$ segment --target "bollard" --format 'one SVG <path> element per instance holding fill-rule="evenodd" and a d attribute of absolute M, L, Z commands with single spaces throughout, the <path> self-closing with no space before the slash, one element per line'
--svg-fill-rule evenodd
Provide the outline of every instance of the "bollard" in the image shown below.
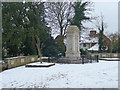
<path fill-rule="evenodd" d="M 82 55 L 82 64 L 84 64 L 84 55 Z"/>
<path fill-rule="evenodd" d="M 90 55 L 90 63 L 92 63 L 92 57 Z"/>
<path fill-rule="evenodd" d="M 96 57 L 97 62 L 99 62 L 99 59 L 97 54 Z"/>
<path fill-rule="evenodd" d="M 48 57 L 48 62 L 50 62 L 50 57 Z"/>

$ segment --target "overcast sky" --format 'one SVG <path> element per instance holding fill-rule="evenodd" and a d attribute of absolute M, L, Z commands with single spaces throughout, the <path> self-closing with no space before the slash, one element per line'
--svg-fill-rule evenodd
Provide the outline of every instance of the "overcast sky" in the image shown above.
<path fill-rule="evenodd" d="M 101 12 L 104 17 L 104 22 L 108 24 L 107 25 L 108 27 L 104 30 L 104 34 L 108 35 L 112 33 L 118 32 L 118 3 L 120 0 L 84 0 L 87 1 L 92 1 L 94 4 L 94 11 L 92 13 L 93 16 L 100 16 L 101 14 Z M 95 28 L 95 25 L 91 24 L 87 22 L 88 23 L 83 24 L 86 26 L 90 28 L 94 28 L 92 29 L 97 30 L 97 28 Z M 55 34 L 57 35 L 52 35 L 55 37 L 59 34 Z"/>
<path fill-rule="evenodd" d="M 97 16 L 100 15 L 102 14 L 100 13 L 102 13 L 104 17 L 104 21 L 106 22 L 108 26 L 105 30 L 104 33 L 108 34 L 109 33 L 113 33 L 118 31 L 118 0 L 90 0 L 94 2 L 94 6 L 95 12 L 94 10 L 93 15 Z M 91 27 L 93 27 L 92 24 Z"/>

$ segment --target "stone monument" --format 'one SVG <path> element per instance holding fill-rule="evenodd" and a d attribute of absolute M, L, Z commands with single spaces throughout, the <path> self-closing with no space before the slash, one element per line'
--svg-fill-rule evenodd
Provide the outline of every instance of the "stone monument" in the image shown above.
<path fill-rule="evenodd" d="M 80 58 L 81 56 L 80 57 L 79 43 L 79 37 L 80 39 L 79 35 L 80 37 L 80 31 L 78 27 L 74 25 L 72 25 L 68 27 L 66 41 L 66 58 Z"/>

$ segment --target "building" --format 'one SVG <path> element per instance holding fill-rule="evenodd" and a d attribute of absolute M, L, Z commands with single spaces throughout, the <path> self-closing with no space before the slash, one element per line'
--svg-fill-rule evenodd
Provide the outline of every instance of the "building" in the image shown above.
<path fill-rule="evenodd" d="M 89 34 L 82 34 L 80 38 L 80 48 L 84 50 L 87 50 L 91 52 L 98 52 L 99 48 L 99 47 L 98 43 L 100 34 L 97 34 L 95 30 L 92 30 L 92 32 L 91 30 Z M 104 34 L 103 36 L 103 50 L 104 52 L 108 52 L 110 48 L 110 42 L 111 42 L 109 38 L 107 38 Z"/>
<path fill-rule="evenodd" d="M 80 49 L 86 50 L 90 52 L 98 52 L 99 50 L 99 44 L 98 46 L 99 38 L 100 34 L 98 32 L 97 34 L 95 30 L 92 30 L 88 33 L 90 34 L 83 33 L 81 34 L 80 39 Z M 110 44 L 111 42 L 109 38 L 103 34 L 103 51 L 106 52 L 110 51 Z M 66 36 L 63 40 L 63 41 L 66 46 Z M 61 38 L 61 37 L 59 34 L 56 38 L 56 40 Z"/>
<path fill-rule="evenodd" d="M 98 39 L 99 38 L 95 37 L 96 33 L 95 35 L 96 31 L 90 31 L 90 34 L 81 34 L 80 41 L 80 49 L 87 50 L 93 46 L 97 43 L 98 43 Z M 92 34 L 93 34 L 93 35 L 92 36 Z"/>

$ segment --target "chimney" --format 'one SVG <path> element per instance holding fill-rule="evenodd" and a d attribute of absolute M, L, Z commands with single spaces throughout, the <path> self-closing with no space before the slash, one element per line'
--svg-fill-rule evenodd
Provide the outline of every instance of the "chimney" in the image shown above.
<path fill-rule="evenodd" d="M 97 31 L 93 30 L 91 31 L 90 32 L 90 37 L 95 37 L 96 33 L 96 32 Z"/>

